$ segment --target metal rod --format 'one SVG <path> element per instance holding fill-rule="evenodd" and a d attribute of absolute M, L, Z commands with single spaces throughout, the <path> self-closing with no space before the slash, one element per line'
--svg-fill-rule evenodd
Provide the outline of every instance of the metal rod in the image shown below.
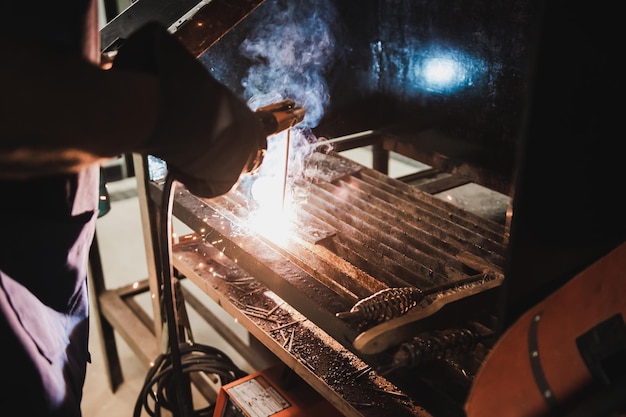
<path fill-rule="evenodd" d="M 288 129 L 287 132 L 286 142 L 285 155 L 285 159 L 284 172 L 282 192 L 281 208 L 281 212 L 284 212 L 285 201 L 287 184 L 289 157 L 290 139 L 291 129 Z"/>
<path fill-rule="evenodd" d="M 367 130 L 365 131 L 351 134 L 331 139 L 323 140 L 311 143 L 310 142 L 310 146 L 315 147 L 322 145 L 330 144 L 338 142 L 345 141 L 362 137 L 371 135 L 376 132 L 373 130 Z"/>

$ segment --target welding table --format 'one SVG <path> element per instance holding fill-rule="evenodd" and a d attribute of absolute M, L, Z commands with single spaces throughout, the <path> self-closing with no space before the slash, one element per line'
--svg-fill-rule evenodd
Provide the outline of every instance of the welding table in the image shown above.
<path fill-rule="evenodd" d="M 353 329 L 334 316 L 333 312 L 346 310 L 367 291 L 374 292 L 382 284 L 369 281 L 367 275 L 357 270 L 368 288 L 347 290 L 348 296 L 340 296 L 337 288 L 331 290 L 332 283 L 319 283 L 322 277 L 311 275 L 337 265 L 317 265 L 313 270 L 294 262 L 294 258 L 254 236 L 237 232 L 236 220 L 223 211 L 219 212 L 205 201 L 194 196 L 181 186 L 175 193 L 173 215 L 196 232 L 184 237 L 173 248 L 173 265 L 177 273 L 192 282 L 246 329 L 252 337 L 250 346 L 245 345 L 224 326 L 218 323 L 219 319 L 189 292 L 185 292 L 184 299 L 224 336 L 242 356 L 255 363 L 255 343 L 270 351 L 345 415 L 351 417 L 379 416 L 391 412 L 400 417 L 428 417 L 432 414 L 390 381 L 376 373 L 367 363 L 348 348 L 357 335 Z M 148 262 L 149 278 L 145 281 L 107 292 L 102 283 L 95 285 L 102 319 L 103 341 L 108 363 L 111 386 L 114 391 L 122 379 L 112 334 L 113 328 L 121 334 L 141 360 L 148 366 L 159 353 L 157 341 L 161 340 L 161 307 L 158 296 L 152 296 L 154 316 L 150 317 L 133 299 L 135 295 L 148 291 L 152 294 L 161 294 L 156 278 L 159 274 L 156 218 L 162 195 L 162 185 L 150 180 L 145 158 L 135 155 L 135 162 L 139 196 Z M 503 242 L 489 242 L 493 246 L 472 244 L 470 250 L 492 250 L 491 256 L 480 256 L 485 263 L 475 268 L 498 269 L 504 246 L 504 228 L 479 219 L 459 210 L 454 215 L 469 216 L 474 228 L 495 227 L 497 231 L 483 231 L 500 237 Z M 453 257 L 445 263 L 450 276 L 460 275 L 466 265 Z M 361 166 L 364 174 L 383 179 L 384 175 Z M 231 202 L 219 201 L 236 212 L 242 208 Z M 429 182 L 428 188 L 435 190 L 435 182 Z M 440 183 L 450 185 L 450 179 L 443 179 Z M 255 271 L 259 276 L 252 276 L 246 271 Z M 214 398 L 214 394 L 207 392 L 205 396 Z M 354 168 L 349 162 L 348 171 Z"/>

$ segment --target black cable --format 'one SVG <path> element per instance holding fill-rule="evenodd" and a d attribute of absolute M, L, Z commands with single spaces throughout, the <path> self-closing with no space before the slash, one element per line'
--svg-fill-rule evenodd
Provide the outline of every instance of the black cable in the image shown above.
<path fill-rule="evenodd" d="M 150 368 L 135 406 L 134 417 L 140 417 L 143 408 L 150 416 L 160 416 L 162 408 L 171 411 L 175 417 L 205 416 L 212 417 L 214 404 L 199 410 L 193 409 L 188 373 L 201 372 L 217 376 L 222 385 L 247 375 L 247 373 L 238 368 L 229 357 L 217 348 L 194 343 L 190 344 L 180 342 L 178 331 L 178 322 L 176 318 L 174 292 L 172 284 L 173 269 L 171 261 L 172 247 L 172 212 L 175 186 L 175 182 L 168 172 L 164 185 L 157 237 L 160 252 L 157 257 L 161 265 L 161 279 L 160 286 L 163 292 L 163 306 L 165 310 L 168 333 L 168 352 L 160 355 L 155 361 L 154 366 Z"/>
<path fill-rule="evenodd" d="M 170 400 L 176 396 L 175 390 L 179 388 L 174 381 L 174 372 L 170 355 L 162 354 L 157 359 L 154 365 L 149 371 L 135 407 L 134 416 L 140 417 L 142 409 L 146 411 L 149 416 L 160 416 L 161 409 L 173 410 L 174 406 Z M 182 371 L 185 375 L 195 372 L 203 372 L 208 375 L 218 376 L 221 386 L 234 381 L 247 375 L 247 373 L 238 368 L 227 355 L 217 348 L 199 344 L 180 346 Z M 201 417 L 213 417 L 215 404 L 211 404 L 207 407 L 194 411 L 194 416 Z"/>
<path fill-rule="evenodd" d="M 165 179 L 161 205 L 161 216 L 159 220 L 159 227 L 157 233 L 160 252 L 163 299 L 163 304 L 165 309 L 168 334 L 168 345 L 172 361 L 173 381 L 179 389 L 175 389 L 177 410 L 180 417 L 190 417 L 192 412 L 188 409 L 193 408 L 191 402 L 191 393 L 189 384 L 183 377 L 180 348 L 180 340 L 175 310 L 175 294 L 172 283 L 173 272 L 171 262 L 172 244 L 171 240 L 172 214 L 175 186 L 175 181 L 168 172 Z"/>

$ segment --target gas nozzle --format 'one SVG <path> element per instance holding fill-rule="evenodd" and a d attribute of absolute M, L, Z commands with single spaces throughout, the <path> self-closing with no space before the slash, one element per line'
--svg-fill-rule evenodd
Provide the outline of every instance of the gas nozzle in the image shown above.
<path fill-rule="evenodd" d="M 271 136 L 289 128 L 293 127 L 303 121 L 306 112 L 304 108 L 296 105 L 294 101 L 290 99 L 285 99 L 285 100 L 262 107 L 257 109 L 255 113 L 263 126 L 267 137 Z"/>
<path fill-rule="evenodd" d="M 255 114 L 263 127 L 266 137 L 272 136 L 292 127 L 303 121 L 306 112 L 303 107 L 297 106 L 292 99 L 287 99 L 256 109 Z M 255 154 L 251 156 L 243 171 L 245 173 L 254 173 L 258 171 L 264 158 L 266 150 L 265 147 L 257 150 Z"/>

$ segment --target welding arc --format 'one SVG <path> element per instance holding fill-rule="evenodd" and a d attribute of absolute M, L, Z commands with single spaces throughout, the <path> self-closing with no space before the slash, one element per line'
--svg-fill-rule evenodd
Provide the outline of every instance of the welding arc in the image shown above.
<path fill-rule="evenodd" d="M 419 304 L 425 297 L 439 293 L 462 285 L 480 280 L 487 279 L 488 274 L 484 273 L 472 275 L 462 279 L 447 283 L 424 290 L 414 287 L 387 288 L 379 291 L 365 298 L 360 300 L 348 311 L 336 313 L 336 317 L 344 320 L 357 321 L 380 322 L 386 321 L 404 314 Z"/>
<path fill-rule="evenodd" d="M 290 138 L 291 128 L 302 122 L 305 116 L 306 112 L 304 108 L 296 105 L 295 101 L 291 99 L 286 99 L 279 102 L 268 105 L 260 108 L 255 111 L 256 116 L 263 127 L 265 131 L 266 136 L 272 136 L 284 130 L 287 130 L 286 148 L 285 153 L 284 174 L 282 187 L 281 210 L 284 210 L 284 206 L 286 194 L 289 158 Z"/>

